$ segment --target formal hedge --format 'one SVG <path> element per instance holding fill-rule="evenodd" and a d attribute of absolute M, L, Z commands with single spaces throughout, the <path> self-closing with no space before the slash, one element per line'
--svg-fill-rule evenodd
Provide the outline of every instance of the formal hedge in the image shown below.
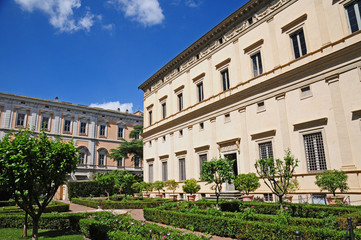
<path fill-rule="evenodd" d="M 105 189 L 98 185 L 99 184 L 95 181 L 70 181 L 67 183 L 68 189 L 68 196 L 70 200 L 73 198 L 86 197 L 95 196 L 93 197 L 98 197 L 106 195 Z M 110 196 L 119 192 L 119 190 L 114 187 L 113 191 L 110 192 Z"/>
<path fill-rule="evenodd" d="M 83 213 L 44 213 L 41 217 L 39 223 L 39 227 L 42 229 L 70 230 L 79 231 L 80 229 L 79 224 L 79 220 L 86 217 L 87 215 Z M 25 214 L 0 214 L 0 228 L 22 228 L 24 224 Z M 29 216 L 28 222 L 29 226 L 32 226 L 32 218 Z"/>
<path fill-rule="evenodd" d="M 117 201 L 105 200 L 85 199 L 74 198 L 73 197 L 72 202 L 77 204 L 86 206 L 94 208 L 98 208 L 100 200 L 101 208 L 104 209 L 136 209 L 151 208 L 160 206 L 165 202 L 170 202 L 173 200 L 169 199 L 159 199 L 145 198 L 141 200 L 129 200 Z"/>
<path fill-rule="evenodd" d="M 260 221 L 248 221 L 221 216 L 217 216 L 198 214 L 167 211 L 154 208 L 152 209 L 144 209 L 144 216 L 147 220 L 188 229 L 195 231 L 205 232 L 214 235 L 237 238 L 240 239 L 253 239 L 257 240 L 262 239 L 282 239 L 286 240 L 291 239 L 295 239 L 295 230 L 300 231 L 302 235 L 302 239 L 308 239 L 323 240 L 327 239 L 332 240 L 339 239 L 343 239 L 346 232 L 325 228 L 321 228 L 298 226 L 286 225 L 271 223 L 267 223 Z M 355 231 L 357 239 L 361 239 L 361 232 Z"/>
<path fill-rule="evenodd" d="M 69 210 L 69 204 L 61 202 L 56 201 L 52 201 L 46 208 L 44 212 L 44 213 L 55 212 L 68 212 Z M 0 214 L 3 213 L 23 213 L 24 211 L 20 208 L 13 205 L 9 205 L 6 207 L 0 207 Z M 35 208 L 38 206 L 34 206 Z"/>
<path fill-rule="evenodd" d="M 159 226 L 158 224 L 147 223 L 135 220 L 127 216 L 118 215 L 116 216 L 108 212 L 102 212 L 93 215 L 86 219 L 81 219 L 79 222 L 81 231 L 86 237 L 94 240 L 117 239 L 162 239 L 185 240 L 194 240 L 209 239 L 202 236 L 197 236 L 193 234 L 187 234 L 181 231 L 172 228 Z"/>
<path fill-rule="evenodd" d="M 15 206 L 16 204 L 14 200 L 8 200 L 6 201 L 0 201 L 0 207 L 9 206 Z"/>

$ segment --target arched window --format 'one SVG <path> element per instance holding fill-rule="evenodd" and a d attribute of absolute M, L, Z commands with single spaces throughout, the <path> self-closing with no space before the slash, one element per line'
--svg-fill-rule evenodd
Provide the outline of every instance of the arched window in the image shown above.
<path fill-rule="evenodd" d="M 104 167 L 105 165 L 106 167 L 106 160 L 108 151 L 104 148 L 100 148 L 98 151 L 98 166 Z"/>
<path fill-rule="evenodd" d="M 87 164 L 88 150 L 86 147 L 82 146 L 81 145 L 78 149 L 80 150 L 79 154 L 79 158 L 80 160 L 79 165 L 85 165 Z"/>

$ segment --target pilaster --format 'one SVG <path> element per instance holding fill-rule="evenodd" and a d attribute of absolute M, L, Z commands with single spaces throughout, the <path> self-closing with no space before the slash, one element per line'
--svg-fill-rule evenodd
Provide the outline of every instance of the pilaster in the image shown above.
<path fill-rule="evenodd" d="M 282 135 L 283 150 L 288 150 L 286 149 L 290 148 L 290 137 L 288 125 L 288 120 L 286 107 L 285 98 L 285 93 L 278 96 L 276 96 L 276 98 L 278 105 L 278 112 L 279 118 L 281 137 Z"/>
<path fill-rule="evenodd" d="M 241 159 L 240 160 L 239 164 L 241 167 L 241 171 L 242 169 L 245 170 L 239 173 L 246 173 L 250 172 L 250 165 L 249 152 L 248 137 L 247 124 L 246 111 L 246 107 L 244 107 L 238 110 L 240 116 L 241 133 L 240 131 L 241 140 L 240 145 L 241 151 L 239 155 Z"/>

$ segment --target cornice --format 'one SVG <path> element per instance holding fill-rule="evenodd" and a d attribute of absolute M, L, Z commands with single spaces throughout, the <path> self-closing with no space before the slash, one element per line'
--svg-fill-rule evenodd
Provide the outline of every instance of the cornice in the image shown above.
<path fill-rule="evenodd" d="M 138 88 L 143 90 L 146 94 L 148 88 L 158 81 L 162 79 L 163 83 L 167 75 L 173 76 L 185 69 L 194 64 L 195 61 L 207 56 L 209 52 L 217 48 L 217 43 L 220 38 L 225 41 L 229 41 L 236 35 L 238 35 L 248 29 L 252 26 L 256 26 L 259 21 L 265 19 L 265 17 L 271 14 L 287 3 L 295 0 L 274 0 L 270 1 L 262 0 L 250 0 L 240 8 L 233 13 L 191 45 L 158 71 L 141 85 Z M 247 20 L 251 18 L 253 22 L 251 25 Z"/>

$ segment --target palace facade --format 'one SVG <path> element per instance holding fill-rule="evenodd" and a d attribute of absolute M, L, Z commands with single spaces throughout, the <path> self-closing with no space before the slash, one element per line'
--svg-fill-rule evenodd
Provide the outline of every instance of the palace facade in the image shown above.
<path fill-rule="evenodd" d="M 0 93 L 0 138 L 13 129 L 27 128 L 32 129 L 38 132 L 43 128 L 49 136 L 60 137 L 65 140 L 73 139 L 80 150 L 80 157 L 81 161 L 76 172 L 71 174 L 68 180 L 91 180 L 94 173 L 115 170 L 128 170 L 136 174 L 142 174 L 142 163 L 141 159 L 134 159 L 126 158 L 118 161 L 108 158 L 111 149 L 115 149 L 123 142 L 123 138 L 129 141 L 129 133 L 133 130 L 134 126 L 143 124 L 143 113 L 138 111 L 134 114 L 130 113 L 89 107 L 65 102 L 60 102 L 57 98 L 53 101 L 4 93 Z"/>
<path fill-rule="evenodd" d="M 325 196 L 314 183 L 316 174 L 328 169 L 339 169 L 347 172 L 350 189 L 346 194 L 352 204 L 361 204 L 361 33 L 361 0 L 250 0 L 164 66 L 139 87 L 144 91 L 144 180 L 151 181 L 173 179 L 181 183 L 176 193 L 182 194 L 181 186 L 183 181 L 190 178 L 200 179 L 201 162 L 222 156 L 237 160 L 233 166 L 236 174 L 256 171 L 254 165 L 257 160 L 270 157 L 282 158 L 288 148 L 299 161 L 295 174 L 301 188 L 294 193 L 294 202 L 321 202 Z M 272 193 L 263 185 L 255 193 L 266 200 L 272 200 Z M 200 195 L 207 196 L 213 193 L 210 186 L 201 181 Z M 224 192 L 233 192 L 235 187 L 230 184 L 223 187 Z"/>

